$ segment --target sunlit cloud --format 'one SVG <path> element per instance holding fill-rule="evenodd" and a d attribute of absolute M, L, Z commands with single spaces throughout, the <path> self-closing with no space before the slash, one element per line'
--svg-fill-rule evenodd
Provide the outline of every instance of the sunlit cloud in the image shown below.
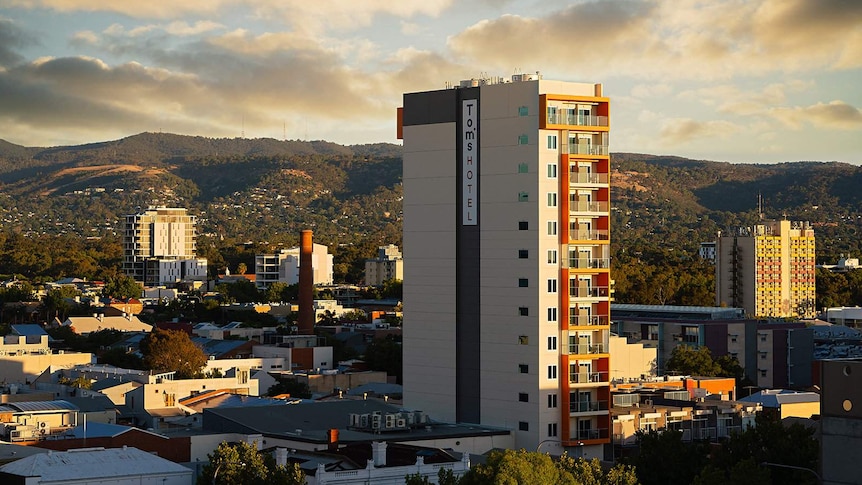
<path fill-rule="evenodd" d="M 819 103 L 805 107 L 793 107 L 789 108 L 783 107 L 771 109 L 769 113 L 775 118 L 796 131 L 806 126 L 821 128 L 848 130 L 862 130 L 862 110 L 839 100 L 828 103 Z"/>

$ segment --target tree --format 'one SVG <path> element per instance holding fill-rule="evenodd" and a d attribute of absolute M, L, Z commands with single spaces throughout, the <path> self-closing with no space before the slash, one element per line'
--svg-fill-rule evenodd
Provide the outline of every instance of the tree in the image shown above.
<path fill-rule="evenodd" d="M 193 342 L 186 333 L 176 330 L 162 330 L 157 328 L 141 341 L 140 348 L 144 357 L 144 363 L 147 368 L 156 372 L 163 372 L 176 371 L 176 378 L 192 378 L 200 374 L 201 368 L 207 363 L 207 358 L 202 349 Z"/>
<path fill-rule="evenodd" d="M 708 377 L 715 376 L 721 372 L 721 368 L 714 362 L 711 353 L 709 349 L 705 347 L 696 348 L 688 345 L 679 345 L 671 351 L 671 356 L 665 364 L 665 370 L 677 372 L 683 375 L 688 375 Z"/>
<path fill-rule="evenodd" d="M 460 485 L 473 485 L 496 484 L 502 485 L 535 484 L 573 485 L 577 483 L 571 473 L 561 468 L 546 454 L 531 452 L 522 449 L 517 451 L 513 450 L 494 450 L 489 454 L 485 464 L 478 464 L 462 477 Z"/>
<path fill-rule="evenodd" d="M 309 386 L 305 383 L 300 382 L 294 378 L 295 379 L 283 378 L 277 378 L 277 383 L 273 385 L 268 389 L 267 394 L 269 396 L 275 396 L 283 394 L 289 394 L 292 398 L 311 399 L 311 392 Z"/>
<path fill-rule="evenodd" d="M 116 274 L 107 278 L 102 292 L 103 296 L 110 297 L 117 299 L 140 298 L 142 294 L 143 290 L 142 286 L 131 277 L 123 274 Z"/>
<path fill-rule="evenodd" d="M 558 462 L 558 466 L 572 475 L 577 483 L 581 485 L 637 485 L 638 481 L 635 469 L 631 466 L 622 464 L 617 464 L 606 473 L 602 467 L 601 462 L 597 459 L 588 460 L 581 458 L 576 459 L 564 454 Z"/>
<path fill-rule="evenodd" d="M 241 262 L 237 264 L 236 270 L 237 274 L 242 275 L 244 275 L 247 271 L 247 267 L 246 263 L 242 262 Z"/>
<path fill-rule="evenodd" d="M 708 445 L 701 443 L 686 443 L 682 441 L 682 431 L 668 430 L 660 432 L 653 430 L 647 433 L 639 431 L 637 435 L 637 441 L 639 450 L 637 455 L 626 463 L 634 466 L 636 471 L 638 480 L 644 485 L 689 485 L 706 465 L 709 451 Z"/>
<path fill-rule="evenodd" d="M 388 375 L 397 377 L 397 381 L 400 383 L 402 379 L 403 369 L 403 353 L 401 343 L 396 341 L 392 336 L 388 336 L 384 339 L 375 339 L 367 346 L 364 359 L 370 370 L 386 371 Z"/>
<path fill-rule="evenodd" d="M 814 436 L 814 430 L 797 423 L 785 427 L 780 421 L 758 416 L 756 420 L 756 425 L 748 428 L 741 433 L 735 434 L 718 449 L 713 452 L 712 464 L 720 470 L 726 470 L 729 478 L 751 475 L 758 464 L 765 462 L 796 466 L 817 471 L 819 463 L 819 445 Z M 813 475 L 804 471 L 776 467 L 768 470 L 774 483 L 796 483 L 801 484 L 814 483 Z M 747 482 L 726 482 L 730 483 L 749 483 Z M 745 462 L 752 459 L 752 463 Z"/>
<path fill-rule="evenodd" d="M 216 484 L 239 485 L 300 485 L 306 483 L 305 475 L 297 464 L 290 464 L 286 466 L 278 466 L 270 455 L 259 452 L 254 444 L 243 442 L 232 444 L 223 441 L 212 453 L 208 454 L 209 464 L 204 467 L 197 482 L 200 485 L 212 485 Z"/>

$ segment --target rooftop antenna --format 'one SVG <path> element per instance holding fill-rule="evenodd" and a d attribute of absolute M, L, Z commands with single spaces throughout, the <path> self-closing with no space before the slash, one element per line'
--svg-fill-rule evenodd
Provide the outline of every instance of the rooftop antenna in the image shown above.
<path fill-rule="evenodd" d="M 759 191 L 758 194 L 758 215 L 760 220 L 763 220 L 764 218 L 762 203 L 762 195 Z"/>

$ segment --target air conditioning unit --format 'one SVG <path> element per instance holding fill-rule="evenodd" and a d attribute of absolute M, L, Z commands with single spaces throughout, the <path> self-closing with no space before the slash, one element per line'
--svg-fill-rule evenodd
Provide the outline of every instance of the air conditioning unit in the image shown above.
<path fill-rule="evenodd" d="M 387 429 L 391 429 L 395 427 L 395 423 L 396 419 L 394 415 L 388 413 L 385 417 L 385 428 Z"/>
<path fill-rule="evenodd" d="M 365 414 L 364 414 L 360 416 L 360 427 L 363 428 L 368 428 L 369 426 L 369 415 Z"/>
<path fill-rule="evenodd" d="M 381 428 L 382 420 L 382 416 L 379 414 L 375 414 L 371 416 L 371 428 L 376 430 Z"/>
<path fill-rule="evenodd" d="M 406 426 L 406 420 L 402 418 L 396 420 L 396 427 L 399 428 L 405 428 Z"/>

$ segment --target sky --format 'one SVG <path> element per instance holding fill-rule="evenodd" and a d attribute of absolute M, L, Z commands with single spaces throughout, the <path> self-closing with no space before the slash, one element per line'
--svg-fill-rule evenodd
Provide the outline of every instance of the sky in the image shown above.
<path fill-rule="evenodd" d="M 0 0 L 0 138 L 24 146 L 57 146 L 112 140 L 143 132 L 165 132 L 199 136 L 323 140 L 344 144 L 397 142 L 395 120 L 402 93 L 439 89 L 463 79 L 540 72 L 545 79 L 602 83 L 604 95 L 611 99 L 611 151 L 672 155 L 717 161 L 770 163 L 810 160 L 862 163 L 862 1 L 858 0 L 419 0 L 147 0 Z"/>

